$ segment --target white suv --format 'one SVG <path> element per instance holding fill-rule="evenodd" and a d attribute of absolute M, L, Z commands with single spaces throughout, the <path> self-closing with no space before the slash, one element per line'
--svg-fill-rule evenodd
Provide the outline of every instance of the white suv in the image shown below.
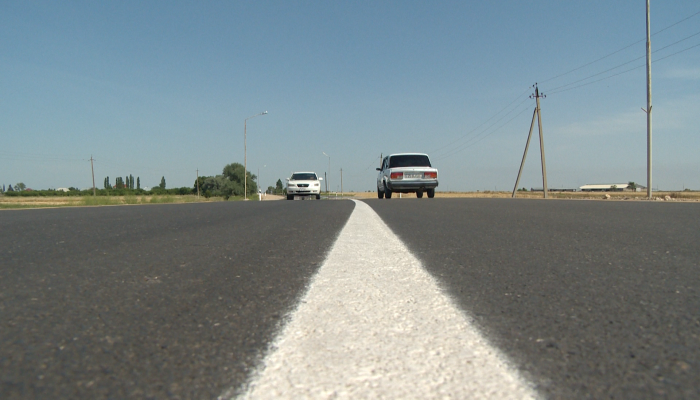
<path fill-rule="evenodd" d="M 294 172 L 290 178 L 287 178 L 287 200 L 293 200 L 295 196 L 315 196 L 317 200 L 320 199 L 321 186 L 320 181 L 324 179 L 317 176 L 317 174 L 313 172 Z"/>
<path fill-rule="evenodd" d="M 390 199 L 393 192 L 406 193 L 416 193 L 418 198 L 422 198 L 425 191 L 429 198 L 433 198 L 435 194 L 435 189 L 438 185 L 438 170 L 432 167 L 429 158 L 426 154 L 418 153 L 400 153 L 387 156 L 382 161 L 381 167 L 376 169 L 379 171 L 377 179 L 377 191 L 379 199 L 385 198 Z"/>

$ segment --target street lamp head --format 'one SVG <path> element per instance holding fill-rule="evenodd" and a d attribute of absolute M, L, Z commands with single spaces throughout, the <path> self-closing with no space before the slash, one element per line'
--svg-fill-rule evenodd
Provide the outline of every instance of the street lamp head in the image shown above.
<path fill-rule="evenodd" d="M 265 112 L 262 112 L 258 114 L 251 116 L 245 119 L 246 123 L 248 121 L 246 120 L 253 118 L 257 116 L 264 115 L 268 114 L 268 111 L 263 111 Z"/>

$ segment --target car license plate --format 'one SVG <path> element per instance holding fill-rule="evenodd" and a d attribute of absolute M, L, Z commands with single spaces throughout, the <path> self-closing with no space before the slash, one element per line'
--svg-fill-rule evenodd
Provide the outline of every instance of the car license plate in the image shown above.
<path fill-rule="evenodd" d="M 423 173 L 405 173 L 404 176 L 404 178 L 414 179 L 417 178 L 422 178 Z"/>

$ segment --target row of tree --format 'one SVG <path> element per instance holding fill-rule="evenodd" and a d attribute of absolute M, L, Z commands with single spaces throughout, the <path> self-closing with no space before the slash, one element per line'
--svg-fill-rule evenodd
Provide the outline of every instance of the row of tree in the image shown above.
<path fill-rule="evenodd" d="M 225 166 L 221 175 L 199 177 L 194 183 L 193 188 L 184 188 L 166 189 L 166 182 L 163 176 L 159 185 L 150 191 L 157 194 L 195 194 L 200 193 L 207 197 L 223 197 L 227 199 L 236 196 L 243 196 L 247 185 L 247 196 L 257 195 L 258 189 L 255 175 L 246 170 L 241 163 L 233 163 Z M 140 177 L 135 178 L 131 174 L 124 177 L 115 177 L 115 184 L 111 185 L 109 176 L 105 177 L 103 184 L 104 189 L 98 190 L 98 195 L 121 195 L 135 192 L 140 193 L 145 191 L 141 188 Z M 271 193 L 283 194 L 284 188 L 280 178 L 274 187 L 270 186 L 267 190 Z M 17 183 L 13 189 L 11 184 L 6 192 L 21 191 L 27 187 L 22 183 Z M 55 190 L 42 191 L 33 194 L 40 196 L 45 195 L 58 195 Z M 86 192 L 89 190 L 81 191 L 76 188 L 70 188 L 68 195 Z M 4 184 L 1 191 L 5 192 Z"/>
<path fill-rule="evenodd" d="M 127 188 L 125 189 L 140 190 L 141 188 L 140 181 L 140 177 L 137 177 L 135 184 L 133 175 L 129 175 L 124 178 L 118 176 L 115 180 L 115 184 L 113 187 L 110 183 L 109 175 L 104 180 L 104 189 L 122 189 Z M 161 187 L 164 189 L 164 176 L 162 179 Z"/>
<path fill-rule="evenodd" d="M 16 184 L 15 183 L 14 189 L 12 185 L 9 185 L 6 190 L 4 183 L 1 190 L 2 193 L 6 192 L 21 191 L 22 191 L 26 189 L 26 185 L 24 183 L 20 182 Z"/>

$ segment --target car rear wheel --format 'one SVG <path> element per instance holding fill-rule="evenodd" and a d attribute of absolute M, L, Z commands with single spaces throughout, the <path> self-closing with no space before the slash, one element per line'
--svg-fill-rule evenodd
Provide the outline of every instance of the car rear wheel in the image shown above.
<path fill-rule="evenodd" d="M 288 195 L 286 196 L 287 200 L 293 200 L 293 195 Z"/>
<path fill-rule="evenodd" d="M 316 200 L 320 200 L 321 197 L 320 194 L 317 194 L 316 196 Z"/>
<path fill-rule="evenodd" d="M 377 194 L 379 199 L 383 199 L 384 197 L 384 192 L 379 190 L 378 189 Z"/>
<path fill-rule="evenodd" d="M 428 198 L 434 198 L 435 194 L 435 189 L 429 189 L 428 188 L 427 193 Z"/>
<path fill-rule="evenodd" d="M 391 190 L 387 187 L 386 188 L 386 183 L 384 183 L 385 191 L 384 190 L 384 195 L 386 199 L 391 199 L 392 195 L 392 194 Z"/>
<path fill-rule="evenodd" d="M 423 192 L 424 191 L 420 190 L 416 192 L 417 198 L 422 198 L 423 196 Z"/>

